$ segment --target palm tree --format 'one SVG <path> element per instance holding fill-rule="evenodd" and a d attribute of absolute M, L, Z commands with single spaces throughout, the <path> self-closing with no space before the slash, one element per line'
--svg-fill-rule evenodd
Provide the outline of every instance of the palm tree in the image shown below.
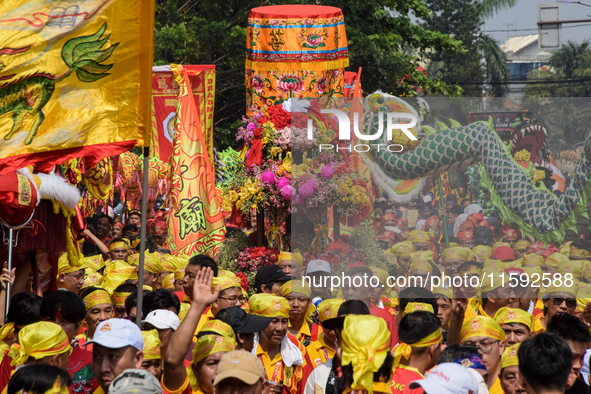
<path fill-rule="evenodd" d="M 576 70 L 581 70 L 588 67 L 589 63 L 589 52 L 591 48 L 591 44 L 588 39 L 580 44 L 571 41 L 567 41 L 567 45 L 562 47 L 562 49 L 556 51 L 550 56 L 549 65 L 554 68 L 555 72 L 561 77 L 568 78 L 572 78 Z"/>
<path fill-rule="evenodd" d="M 482 7 L 482 17 L 489 17 L 500 10 L 504 8 L 511 8 L 516 4 L 517 0 L 479 0 Z"/>

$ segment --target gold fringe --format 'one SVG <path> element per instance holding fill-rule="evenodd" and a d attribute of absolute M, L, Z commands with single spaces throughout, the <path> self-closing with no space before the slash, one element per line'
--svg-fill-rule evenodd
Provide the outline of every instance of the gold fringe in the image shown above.
<path fill-rule="evenodd" d="M 248 59 L 246 61 L 246 68 L 255 71 L 325 71 L 349 67 L 349 59 L 347 58 L 333 60 L 314 62 L 300 62 L 296 63 L 278 62 L 267 62 L 255 61 Z M 171 69 L 172 71 L 172 64 Z"/>
<path fill-rule="evenodd" d="M 180 68 L 183 66 L 175 64 L 171 64 L 170 67 L 173 74 L 176 82 L 179 86 L 179 87 L 182 85 L 183 81 L 183 77 Z"/>

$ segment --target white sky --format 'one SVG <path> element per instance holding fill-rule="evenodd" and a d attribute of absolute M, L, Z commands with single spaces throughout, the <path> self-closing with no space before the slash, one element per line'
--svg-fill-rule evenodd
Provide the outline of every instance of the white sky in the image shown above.
<path fill-rule="evenodd" d="M 502 10 L 486 20 L 483 30 L 498 41 L 499 45 L 510 37 L 537 33 L 538 4 L 543 4 L 552 3 L 552 1 L 544 0 L 517 0 L 516 6 L 512 8 Z M 563 45 L 568 40 L 580 43 L 586 39 L 591 39 L 591 22 L 583 23 L 563 24 L 562 37 Z M 589 7 L 578 4 L 561 3 L 562 20 L 574 20 L 587 19 L 591 20 L 591 7 Z M 591 4 L 591 0 L 581 0 L 584 2 Z"/>

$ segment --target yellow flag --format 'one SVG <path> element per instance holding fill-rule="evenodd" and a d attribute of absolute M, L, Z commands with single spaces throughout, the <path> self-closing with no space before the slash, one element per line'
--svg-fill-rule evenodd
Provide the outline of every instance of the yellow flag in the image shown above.
<path fill-rule="evenodd" d="M 33 164 L 38 172 L 49 171 L 54 165 L 75 157 L 84 157 L 89 169 L 105 157 L 119 154 L 137 145 L 149 144 L 150 112 L 149 100 L 153 54 L 154 0 L 131 1 L 127 0 L 64 0 L 58 1 L 36 0 L 0 0 L 0 174 Z"/>

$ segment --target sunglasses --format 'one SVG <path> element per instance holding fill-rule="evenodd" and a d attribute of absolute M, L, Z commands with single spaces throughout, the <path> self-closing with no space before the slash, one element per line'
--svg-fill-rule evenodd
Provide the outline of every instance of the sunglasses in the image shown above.
<path fill-rule="evenodd" d="M 567 308 L 575 308 L 577 304 L 577 303 L 576 299 L 568 298 L 552 298 L 552 300 L 555 306 L 560 306 L 564 301 L 566 304 Z"/>

